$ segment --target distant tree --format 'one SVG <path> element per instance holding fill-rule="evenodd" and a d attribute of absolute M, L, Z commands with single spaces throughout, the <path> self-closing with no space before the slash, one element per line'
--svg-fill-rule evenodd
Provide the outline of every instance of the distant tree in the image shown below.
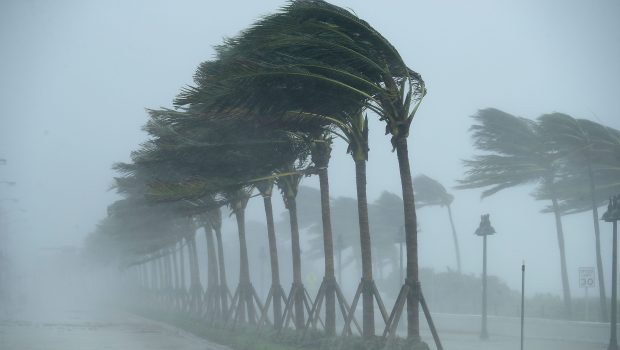
<path fill-rule="evenodd" d="M 620 186 L 609 179 L 602 170 L 607 165 L 614 164 L 620 167 L 620 160 L 613 162 L 613 149 L 620 139 L 620 132 L 604 126 L 595 122 L 583 119 L 576 119 L 568 115 L 560 113 L 545 114 L 537 119 L 543 135 L 562 159 L 564 176 L 556 185 L 560 199 L 560 209 L 565 214 L 569 214 L 591 210 L 594 229 L 597 266 L 599 286 L 599 297 L 601 312 L 601 321 L 606 322 L 608 317 L 606 302 L 604 274 L 601 253 L 599 218 L 598 207 L 605 204 L 608 197 L 615 189 L 620 191 Z M 544 187 L 535 194 L 541 199 L 550 199 L 551 188 Z M 543 211 L 551 211 L 551 207 Z"/>
<path fill-rule="evenodd" d="M 420 208 L 427 206 L 438 206 L 447 208 L 450 224 L 451 226 L 456 258 L 457 264 L 457 270 L 459 274 L 462 273 L 460 252 L 458 238 L 455 227 L 452 214 L 451 205 L 454 199 L 454 196 L 446 191 L 445 187 L 437 181 L 425 175 L 417 175 L 413 180 L 415 191 L 416 205 Z"/>
<path fill-rule="evenodd" d="M 557 183 L 561 170 L 557 155 L 543 136 L 539 127 L 533 120 L 517 117 L 496 109 L 488 108 L 479 111 L 473 118 L 477 123 L 470 128 L 474 142 L 474 146 L 486 154 L 476 155 L 473 159 L 464 161 L 466 169 L 465 175 L 457 189 L 486 188 L 482 193 L 482 198 L 492 195 L 504 189 L 526 184 L 533 184 L 542 185 L 549 189 L 555 219 L 557 240 L 560 254 L 561 277 L 563 288 L 563 296 L 566 318 L 572 318 L 572 303 L 566 263 L 565 247 Z"/>

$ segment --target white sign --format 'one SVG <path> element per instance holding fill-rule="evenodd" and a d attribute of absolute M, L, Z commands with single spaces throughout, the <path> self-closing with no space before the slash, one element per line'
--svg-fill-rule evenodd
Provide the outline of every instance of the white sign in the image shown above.
<path fill-rule="evenodd" d="M 595 287 L 595 271 L 593 267 L 583 267 L 579 268 L 579 287 L 582 288 L 591 288 Z"/>

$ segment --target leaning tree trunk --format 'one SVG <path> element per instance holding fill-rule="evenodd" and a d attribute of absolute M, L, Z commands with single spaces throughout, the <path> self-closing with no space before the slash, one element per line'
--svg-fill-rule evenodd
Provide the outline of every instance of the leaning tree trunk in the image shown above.
<path fill-rule="evenodd" d="M 249 272 L 249 263 L 246 238 L 245 225 L 245 212 L 244 208 L 236 208 L 234 212 L 236 218 L 238 229 L 240 249 L 240 260 L 239 289 L 239 313 L 238 317 L 241 322 L 245 322 L 245 308 L 247 305 L 247 312 L 250 323 L 255 320 L 253 300 L 251 292 L 251 282 Z"/>
<path fill-rule="evenodd" d="M 216 316 L 219 316 L 218 297 L 218 271 L 216 249 L 213 235 L 213 231 L 210 225 L 205 225 L 204 227 L 207 246 L 207 257 L 208 265 L 207 269 L 208 273 L 207 284 L 207 308 L 213 307 L 214 309 L 209 311 L 214 312 Z"/>
<path fill-rule="evenodd" d="M 561 218 L 561 214 L 555 193 L 552 193 L 552 202 L 556 225 L 556 230 L 559 249 L 560 253 L 561 273 L 562 282 L 563 288 L 563 296 L 565 312 L 567 318 L 570 319 L 572 318 L 572 302 L 569 283 L 566 263 L 565 248 L 564 237 L 562 223 Z"/>
<path fill-rule="evenodd" d="M 188 248 L 190 268 L 190 298 L 192 306 L 195 309 L 190 312 L 198 313 L 201 306 L 200 302 L 202 291 L 197 253 L 196 245 L 195 240 L 195 234 L 192 234 L 188 241 Z"/>
<path fill-rule="evenodd" d="M 221 231 L 221 227 L 216 225 L 215 229 L 215 236 L 217 243 L 217 252 L 219 272 L 219 283 L 221 303 L 222 314 L 224 315 L 224 321 L 227 321 L 228 309 L 228 294 L 229 292 L 227 284 L 225 264 L 224 253 Z"/>
<path fill-rule="evenodd" d="M 268 242 L 269 246 L 272 283 L 272 287 L 276 287 L 272 291 L 273 305 L 273 309 L 274 325 L 275 329 L 280 329 L 282 325 L 282 306 L 281 302 L 282 298 L 280 294 L 281 286 L 279 272 L 277 245 L 275 233 L 271 195 L 271 191 L 268 195 L 263 196 L 264 207 L 267 224 Z"/>
<path fill-rule="evenodd" d="M 363 319 L 363 337 L 367 338 L 375 335 L 374 314 L 374 308 L 372 288 L 367 288 L 372 285 L 373 280 L 372 261 L 370 233 L 368 215 L 368 207 L 366 189 L 366 159 L 355 159 L 357 197 L 360 234 L 361 257 L 362 263 L 362 281 Z"/>
<path fill-rule="evenodd" d="M 459 274 L 463 273 L 462 272 L 461 263 L 460 251 L 458 239 L 454 224 L 452 214 L 451 207 L 448 203 L 447 207 L 449 216 L 449 220 L 451 225 L 453 240 L 454 242 L 455 252 L 457 263 L 457 269 Z"/>
<path fill-rule="evenodd" d="M 334 336 L 336 333 L 335 281 L 334 254 L 333 247 L 333 238 L 331 220 L 329 190 L 329 182 L 327 166 L 319 168 L 318 172 L 321 198 L 321 210 L 323 234 L 325 269 L 325 277 L 328 283 L 325 293 L 326 312 L 325 329 L 327 336 Z"/>
<path fill-rule="evenodd" d="M 179 243 L 179 255 L 180 275 L 180 286 L 183 294 L 184 293 L 185 293 L 186 288 L 185 275 L 185 264 L 184 249 L 184 245 L 182 239 Z"/>
<path fill-rule="evenodd" d="M 293 283 L 300 288 L 302 286 L 301 267 L 301 253 L 299 239 L 298 217 L 297 215 L 296 198 L 290 195 L 287 199 L 287 206 L 289 213 L 291 232 L 292 258 L 293 266 Z M 293 289 L 295 298 L 294 302 L 295 310 L 295 326 L 297 330 L 305 328 L 304 305 L 304 295 L 303 288 Z"/>
<path fill-rule="evenodd" d="M 412 338 L 417 340 L 420 338 L 419 323 L 419 294 L 418 287 L 419 283 L 418 262 L 417 218 L 414 202 L 414 194 L 409 161 L 407 138 L 402 137 L 395 140 L 401 183 L 404 206 L 405 231 L 406 253 L 406 276 L 405 283 L 412 287 L 414 292 L 409 294 L 407 300 L 407 317 L 408 325 L 407 332 L 408 338 Z"/>
<path fill-rule="evenodd" d="M 601 254 L 599 218 L 595 189 L 594 176 L 592 170 L 591 163 L 588 162 L 589 187 L 592 206 L 592 214 L 593 218 L 595 239 L 596 259 L 599 285 L 599 300 L 601 313 L 600 316 L 600 321 L 604 322 L 608 322 L 608 313 L 606 301 L 606 292 L 605 287 L 603 266 Z"/>

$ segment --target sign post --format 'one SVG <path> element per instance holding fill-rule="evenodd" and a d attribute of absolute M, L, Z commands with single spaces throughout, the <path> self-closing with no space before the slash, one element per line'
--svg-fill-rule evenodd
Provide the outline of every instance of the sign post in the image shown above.
<path fill-rule="evenodd" d="M 588 321 L 589 319 L 589 311 L 588 288 L 595 288 L 595 272 L 594 267 L 579 267 L 579 284 L 580 288 L 585 288 L 585 320 Z"/>

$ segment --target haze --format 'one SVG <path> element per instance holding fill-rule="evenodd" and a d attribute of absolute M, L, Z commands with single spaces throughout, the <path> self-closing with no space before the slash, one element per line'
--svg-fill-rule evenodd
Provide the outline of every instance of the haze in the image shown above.
<path fill-rule="evenodd" d="M 120 198 L 113 190 L 113 163 L 130 161 L 129 154 L 148 138 L 141 128 L 148 118 L 144 108 L 170 107 L 172 100 L 182 87 L 190 84 L 198 63 L 214 57 L 213 46 L 243 30 L 258 18 L 284 5 L 285 1 L 73 1 L 5 0 L 0 3 L 0 159 L 0 180 L 15 181 L 15 186 L 0 186 L 0 250 L 8 254 L 18 274 L 32 273 L 51 251 L 65 247 L 80 249 L 111 203 Z M 530 197 L 535 186 L 518 186 L 481 200 L 479 190 L 458 190 L 453 188 L 464 175 L 463 161 L 476 153 L 468 130 L 478 109 L 491 107 L 532 120 L 545 113 L 561 112 L 620 130 L 620 2 L 612 0 L 586 1 L 355 1 L 330 1 L 355 12 L 391 41 L 411 67 L 422 75 L 429 91 L 415 117 L 409 138 L 412 174 L 427 174 L 442 183 L 455 198 L 452 209 L 459 237 L 464 274 L 479 276 L 482 263 L 481 240 L 474 235 L 482 214 L 489 213 L 497 234 L 488 240 L 489 275 L 498 276 L 513 290 L 520 290 L 522 260 L 528 268 L 526 296 L 548 293 L 561 296 L 562 286 L 553 215 L 539 213 L 547 204 Z M 426 207 L 418 210 L 420 229 L 420 266 L 440 272 L 456 269 L 449 222 L 444 208 Z M 397 161 L 381 123 L 371 117 L 369 162 L 367 167 L 368 199 L 373 202 L 384 190 L 401 195 Z M 595 252 L 590 212 L 564 217 L 568 274 L 573 297 L 584 297 L 578 279 L 578 267 L 595 266 Z M 343 141 L 337 140 L 330 166 L 331 197 L 356 197 L 354 168 Z M 602 256 L 607 281 L 611 275 L 611 225 L 601 222 Z M 247 222 L 265 222 L 261 201 L 249 201 Z M 318 188 L 318 178 L 304 178 L 301 185 Z M 280 198 L 274 198 L 276 216 L 285 210 Z M 282 250 L 280 259 L 285 266 L 290 261 L 290 251 Z M 236 232 L 226 212 L 225 231 Z M 302 229 L 302 251 L 307 248 L 307 237 Z M 235 267 L 231 266 L 231 281 L 236 281 Z M 373 234 L 373 240 L 394 239 Z M 607 282 L 607 295 L 611 295 L 611 283 Z M 235 234 L 227 241 L 234 246 Z"/>

